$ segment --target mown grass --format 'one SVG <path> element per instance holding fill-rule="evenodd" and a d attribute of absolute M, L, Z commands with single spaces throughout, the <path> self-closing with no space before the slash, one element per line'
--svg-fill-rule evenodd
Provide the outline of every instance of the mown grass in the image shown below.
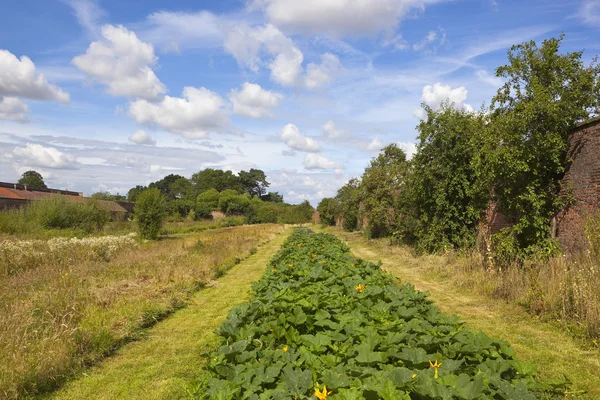
<path fill-rule="evenodd" d="M 260 244 L 271 239 L 284 228 L 277 225 L 257 225 L 212 230 L 181 237 L 169 238 L 157 242 L 145 243 L 116 255 L 111 259 L 95 259 L 76 255 L 52 259 L 16 274 L 0 277 L 0 393 L 3 398 L 19 398 L 35 396 L 54 389 L 76 373 L 106 356 L 125 343 L 138 337 L 141 331 L 187 303 L 191 295 L 233 266 Z M 197 248 L 199 240 L 203 244 L 199 252 Z"/>
<path fill-rule="evenodd" d="M 50 396 L 53 399 L 169 399 L 184 398 L 188 392 L 194 391 L 195 383 L 205 364 L 206 359 L 202 355 L 213 348 L 219 340 L 214 331 L 225 319 L 229 310 L 235 305 L 249 300 L 252 283 L 264 273 L 265 266 L 287 238 L 286 234 L 279 236 L 252 253 L 255 253 L 234 267 L 222 278 L 192 296 L 185 307 L 145 332 L 144 339 L 130 343 L 118 350 L 115 354 Z M 194 251 L 202 251 L 205 247 L 204 243 L 193 245 Z"/>
<path fill-rule="evenodd" d="M 381 260 L 384 268 L 403 281 L 413 283 L 418 290 L 430 292 L 431 298 L 445 312 L 459 315 L 471 328 L 480 330 L 492 336 L 501 338 L 509 342 L 517 352 L 517 356 L 524 362 L 537 365 L 538 378 L 545 382 L 569 379 L 573 382 L 567 398 L 600 399 L 600 352 L 596 346 L 574 338 L 560 322 L 546 320 L 535 314 L 517 298 L 509 299 L 503 297 L 494 289 L 497 282 L 487 273 L 474 271 L 474 260 L 464 256 L 451 255 L 416 255 L 409 247 L 389 245 L 389 239 L 368 240 L 359 233 L 348 233 L 336 228 L 325 229 L 337 235 L 348 243 L 356 256 L 374 262 Z M 518 292 L 520 286 L 510 289 Z M 511 284 L 507 281 L 505 287 Z"/>

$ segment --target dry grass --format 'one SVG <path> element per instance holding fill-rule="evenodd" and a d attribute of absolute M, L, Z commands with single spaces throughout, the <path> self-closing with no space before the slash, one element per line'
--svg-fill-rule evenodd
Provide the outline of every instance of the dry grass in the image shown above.
<path fill-rule="evenodd" d="M 563 255 L 540 262 L 529 262 L 522 266 L 513 265 L 499 270 L 485 271 L 482 266 L 483 262 L 480 254 L 474 252 L 462 255 L 450 254 L 446 255 L 447 263 L 432 268 L 433 273 L 452 281 L 456 286 L 469 289 L 492 298 L 502 299 L 522 305 L 532 314 L 561 323 L 574 336 L 581 337 L 595 344 L 600 336 L 600 260 L 591 253 L 575 257 Z"/>
<path fill-rule="evenodd" d="M 212 230 L 187 236 L 146 243 L 114 255 L 111 260 L 80 257 L 75 253 L 70 257 L 49 258 L 43 263 L 11 275 L 0 277 L 0 380 L 0 398 L 30 397 L 54 389 L 82 368 L 97 361 L 128 341 L 135 339 L 142 330 L 185 304 L 191 294 L 225 272 L 261 244 L 283 231 L 283 227 L 276 225 L 257 225 Z"/>

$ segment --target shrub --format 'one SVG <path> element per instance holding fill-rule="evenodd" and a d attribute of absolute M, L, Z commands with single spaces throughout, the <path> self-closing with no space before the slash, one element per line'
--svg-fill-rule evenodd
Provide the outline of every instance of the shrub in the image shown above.
<path fill-rule="evenodd" d="M 194 220 L 205 219 L 211 219 L 212 217 L 212 210 L 213 210 L 209 205 L 208 203 L 201 202 L 197 202 L 195 208 Z"/>
<path fill-rule="evenodd" d="M 152 188 L 144 191 L 138 196 L 134 211 L 136 216 L 141 237 L 145 239 L 155 239 L 157 238 L 162 227 L 163 221 L 165 214 L 165 200 L 158 189 Z"/>
<path fill-rule="evenodd" d="M 77 203 L 58 197 L 51 197 L 51 198 L 30 202 L 23 209 L 17 210 L 8 210 L 0 212 L 0 231 L 9 234 L 28 233 L 43 229 L 47 230 L 54 229 L 76 229 L 88 233 L 93 231 L 102 229 L 109 219 L 109 214 L 105 211 L 100 209 L 94 201 L 90 201 L 86 203 Z"/>
<path fill-rule="evenodd" d="M 212 210 L 218 209 L 219 205 L 219 192 L 215 189 L 211 189 L 201 193 L 197 196 L 196 203 L 198 204 L 203 203 Z"/>

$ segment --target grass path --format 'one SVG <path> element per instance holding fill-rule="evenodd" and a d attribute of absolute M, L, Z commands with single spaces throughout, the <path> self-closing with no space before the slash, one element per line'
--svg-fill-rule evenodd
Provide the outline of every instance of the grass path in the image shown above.
<path fill-rule="evenodd" d="M 248 301 L 252 283 L 262 275 L 270 259 L 279 249 L 289 234 L 289 230 L 259 248 L 257 252 L 230 270 L 211 287 L 202 290 L 192 297 L 188 306 L 151 328 L 144 339 L 126 345 L 105 361 L 51 396 L 54 399 L 176 399 L 186 395 L 185 385 L 198 376 L 204 362 L 201 355 L 215 345 L 217 337 L 213 332 L 225 319 L 229 311 L 234 305 Z"/>
<path fill-rule="evenodd" d="M 539 378 L 543 381 L 562 380 L 565 375 L 574 383 L 567 398 L 590 399 L 600 399 L 600 358 L 597 350 L 586 350 L 557 326 L 543 322 L 533 317 L 518 305 L 473 294 L 455 287 L 451 283 L 432 273 L 428 262 L 440 262 L 443 257 L 415 257 L 406 248 L 388 246 L 386 240 L 377 240 L 369 241 L 360 235 L 343 232 L 338 229 L 330 228 L 328 232 L 335 234 L 347 242 L 355 256 L 376 263 L 381 259 L 383 268 L 404 282 L 409 282 L 421 291 L 429 291 L 431 300 L 447 314 L 457 314 L 472 329 L 482 331 L 491 336 L 503 339 L 509 342 L 516 351 L 519 359 L 527 363 L 536 365 Z"/>

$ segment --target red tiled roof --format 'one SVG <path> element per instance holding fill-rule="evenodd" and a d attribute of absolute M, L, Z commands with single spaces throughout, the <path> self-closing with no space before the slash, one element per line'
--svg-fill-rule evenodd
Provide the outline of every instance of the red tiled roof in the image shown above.
<path fill-rule="evenodd" d="M 24 198 L 17 193 L 18 192 L 11 189 L 9 189 L 0 187 L 0 198 L 24 200 Z"/>

